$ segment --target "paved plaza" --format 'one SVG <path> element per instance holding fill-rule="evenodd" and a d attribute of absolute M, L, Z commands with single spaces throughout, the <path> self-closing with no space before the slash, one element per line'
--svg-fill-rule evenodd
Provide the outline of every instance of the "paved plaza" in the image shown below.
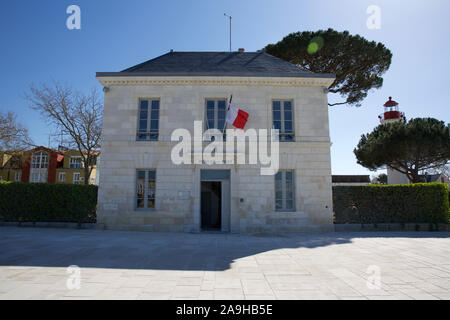
<path fill-rule="evenodd" d="M 450 299 L 450 233 L 405 232 L 361 233 L 321 233 L 257 235 L 157 233 L 89 230 L 0 227 L 0 299 L 251 299 Z M 80 269 L 68 268 L 77 265 Z"/>

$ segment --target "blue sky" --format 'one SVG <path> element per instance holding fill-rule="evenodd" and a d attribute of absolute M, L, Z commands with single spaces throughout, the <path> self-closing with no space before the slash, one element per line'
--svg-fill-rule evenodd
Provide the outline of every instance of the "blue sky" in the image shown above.
<path fill-rule="evenodd" d="M 446 0 L 412 1 L 390 0 L 347 0 L 283 1 L 256 0 L 155 1 L 145 0 L 119 1 L 87 0 L 83 1 L 45 0 L 37 1 L 7 0 L 2 2 L 0 17 L 1 58 L 0 63 L 0 111 L 12 110 L 18 114 L 19 121 L 27 127 L 36 143 L 47 146 L 49 133 L 54 132 L 34 111 L 30 110 L 23 96 L 30 84 L 55 80 L 65 82 L 82 91 L 100 86 L 95 77 L 96 71 L 117 71 L 165 53 L 172 49 L 176 51 L 228 51 L 228 20 L 223 15 L 224 11 L 233 16 L 233 49 L 244 48 L 248 51 L 254 51 L 278 41 L 291 32 L 332 28 L 340 31 L 348 30 L 353 34 L 359 34 L 370 40 L 383 42 L 393 53 L 393 61 L 390 70 L 385 74 L 383 88 L 371 92 L 361 108 L 342 106 L 330 108 L 330 125 L 332 145 L 332 174 L 374 174 L 357 164 L 352 152 L 362 134 L 371 131 L 378 123 L 378 116 L 382 111 L 382 105 L 391 94 L 408 117 L 431 117 L 450 122 L 449 102 L 450 44 L 448 40 L 450 25 L 448 17 L 450 2 Z M 71 3 L 81 7 L 81 30 L 67 30 L 66 25 L 66 9 Z M 381 8 L 381 30 L 369 30 L 366 25 L 367 15 L 366 10 L 372 4 Z M 338 97 L 330 96 L 330 101 L 340 101 Z"/>

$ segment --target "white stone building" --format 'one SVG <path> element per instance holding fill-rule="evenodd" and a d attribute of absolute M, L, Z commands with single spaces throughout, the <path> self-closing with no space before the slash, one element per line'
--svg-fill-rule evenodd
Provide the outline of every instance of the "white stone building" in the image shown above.
<path fill-rule="evenodd" d="M 254 232 L 333 231 L 332 194 L 327 89 L 334 81 L 334 75 L 312 73 L 262 52 L 240 52 L 172 52 L 120 72 L 97 72 L 97 78 L 104 87 L 105 95 L 102 150 L 98 205 L 98 226 L 112 229 L 193 232 L 208 230 L 237 233 Z M 178 142 L 170 141 L 173 131 L 182 127 L 193 133 L 194 121 L 202 121 L 205 127 L 223 129 L 227 102 L 232 94 L 234 104 L 250 114 L 245 130 L 280 128 L 279 159 L 280 171 L 275 175 L 261 175 L 260 164 L 174 164 L 171 159 L 171 150 Z"/>

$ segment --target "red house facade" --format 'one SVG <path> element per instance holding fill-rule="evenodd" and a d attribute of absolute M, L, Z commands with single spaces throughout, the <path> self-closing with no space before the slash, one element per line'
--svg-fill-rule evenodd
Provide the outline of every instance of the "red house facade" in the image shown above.
<path fill-rule="evenodd" d="M 58 166 L 62 163 L 63 156 L 56 151 L 51 149 L 47 148 L 41 146 L 27 152 L 22 166 L 22 182 L 41 182 L 56 183 L 56 170 Z"/>

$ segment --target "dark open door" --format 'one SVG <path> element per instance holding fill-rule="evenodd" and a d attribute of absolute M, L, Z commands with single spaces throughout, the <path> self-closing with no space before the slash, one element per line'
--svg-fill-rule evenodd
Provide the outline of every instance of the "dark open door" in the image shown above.
<path fill-rule="evenodd" d="M 201 181 L 201 224 L 202 230 L 221 230 L 221 206 L 222 208 L 221 200 L 221 196 L 222 192 L 221 187 L 221 181 Z"/>

